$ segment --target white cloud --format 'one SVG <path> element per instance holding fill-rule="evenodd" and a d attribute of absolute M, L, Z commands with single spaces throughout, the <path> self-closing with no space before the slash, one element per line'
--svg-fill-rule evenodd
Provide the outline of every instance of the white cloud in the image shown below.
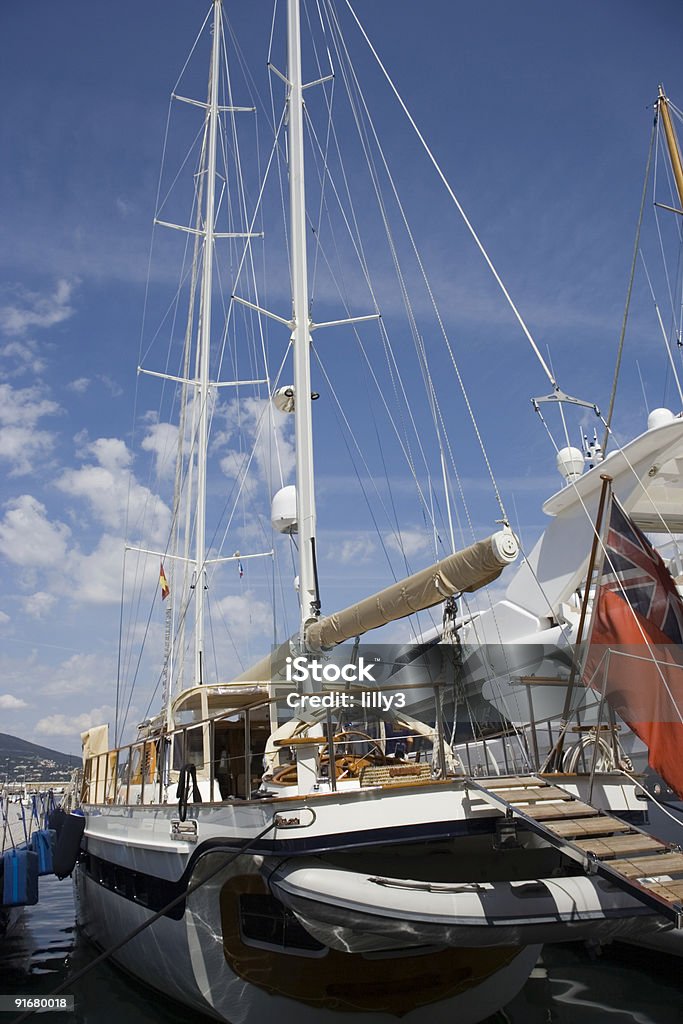
<path fill-rule="evenodd" d="M 51 522 L 48 518 L 45 506 L 31 495 L 23 495 L 7 503 L 5 516 L 0 523 L 0 551 L 7 559 L 15 564 L 30 567 L 41 567 L 56 566 L 64 562 L 70 530 L 66 525 L 58 521 Z"/>
<path fill-rule="evenodd" d="M 25 709 L 28 705 L 27 702 L 10 694 L 0 694 L 0 710 L 9 711 Z"/>
<path fill-rule="evenodd" d="M 22 604 L 25 611 L 29 616 L 38 619 L 42 619 L 52 608 L 56 602 L 57 598 L 52 594 L 43 591 L 39 591 L 29 596 L 22 599 Z"/>
<path fill-rule="evenodd" d="M 123 390 L 119 384 L 114 379 L 107 375 L 100 374 L 97 379 L 103 384 L 114 398 L 118 398 L 123 394 Z"/>
<path fill-rule="evenodd" d="M 87 391 L 91 383 L 90 379 L 86 377 L 80 377 L 70 382 L 66 385 L 67 389 L 81 395 Z"/>
<path fill-rule="evenodd" d="M 123 532 L 127 522 L 131 530 L 143 530 L 147 538 L 161 542 L 166 540 L 170 523 L 170 512 L 161 499 L 147 488 L 138 483 L 130 468 L 132 457 L 124 442 L 115 438 L 100 438 L 85 447 L 85 454 L 94 458 L 97 464 L 66 470 L 56 482 L 58 488 L 73 498 L 81 498 L 88 502 L 95 517 L 107 528 Z"/>
<path fill-rule="evenodd" d="M 5 625 L 11 621 L 10 616 L 6 613 L 0 610 L 0 626 Z"/>
<path fill-rule="evenodd" d="M 222 457 L 219 464 L 222 471 L 228 478 L 236 481 L 238 485 L 240 494 L 246 496 L 253 493 L 257 488 L 257 481 L 247 474 L 248 458 L 248 454 L 230 450 L 226 455 Z"/>
<path fill-rule="evenodd" d="M 70 301 L 74 285 L 66 280 L 60 280 L 51 294 L 45 296 L 22 289 L 17 289 L 15 301 L 0 307 L 0 329 L 10 335 L 22 335 L 29 327 L 50 327 L 67 319 L 74 313 Z"/>
<path fill-rule="evenodd" d="M 69 595 L 71 599 L 89 604 L 116 604 L 120 602 L 121 586 L 121 577 L 124 553 L 124 543 L 123 538 L 106 533 L 100 539 L 95 549 L 88 554 L 73 552 L 69 562 L 69 570 L 73 580 Z M 158 566 L 156 562 L 155 574 L 158 578 Z"/>
<path fill-rule="evenodd" d="M 37 424 L 43 417 L 58 414 L 61 410 L 57 403 L 45 397 L 41 389 L 35 386 L 21 389 L 14 388 L 8 383 L 0 384 L 0 458 L 4 458 L 12 464 L 11 475 L 24 475 L 34 470 L 34 460 L 47 457 L 54 445 L 54 434 L 37 428 Z"/>
<path fill-rule="evenodd" d="M 249 470 L 274 488 L 280 487 L 280 481 L 287 482 L 295 469 L 294 416 L 279 412 L 267 399 L 249 398 L 230 402 L 218 409 L 217 414 L 225 419 L 226 429 L 215 436 L 215 446 L 234 444 L 235 438 L 242 438 L 248 452 L 245 460 L 244 450 L 230 448 L 221 462 L 221 467 L 226 474 L 235 476 L 244 471 L 243 464 L 248 460 L 253 448 L 255 454 Z"/>
<path fill-rule="evenodd" d="M 45 431 L 36 431 L 26 427 L 2 427 L 0 431 L 0 458 L 5 459 L 13 465 L 10 471 L 10 476 L 27 476 L 36 469 L 36 461 L 44 460 L 52 451 L 54 444 L 54 435 Z"/>
<path fill-rule="evenodd" d="M 417 529 L 402 529 L 398 535 L 392 533 L 386 536 L 385 541 L 388 548 L 404 556 L 409 559 L 428 550 L 433 547 L 433 534 Z"/>
<path fill-rule="evenodd" d="M 175 470 L 179 428 L 171 423 L 153 423 L 141 443 L 142 449 L 153 453 L 155 458 L 155 470 L 158 478 L 168 478 L 173 476 Z"/>
<path fill-rule="evenodd" d="M 115 712 L 111 706 L 105 705 L 77 716 L 62 714 L 53 714 L 40 719 L 35 726 L 36 735 L 74 737 L 94 726 L 113 721 Z"/>
<path fill-rule="evenodd" d="M 253 593 L 250 589 L 243 595 L 229 595 L 224 597 L 213 606 L 219 613 L 215 620 L 217 624 L 223 618 L 232 636 L 236 641 L 272 628 L 272 611 L 270 605 L 255 598 Z"/>
<path fill-rule="evenodd" d="M 358 537 L 345 540 L 342 542 L 337 555 L 338 560 L 342 563 L 360 563 L 369 561 L 372 556 L 377 550 L 376 544 L 368 537 Z"/>
<path fill-rule="evenodd" d="M 37 343 L 31 339 L 26 339 L 22 341 L 16 340 L 9 342 L 2 348 L 1 353 L 4 358 L 15 361 L 15 371 L 9 376 L 18 376 L 29 371 L 36 375 L 42 373 L 46 368 L 46 363 L 38 353 Z"/>
<path fill-rule="evenodd" d="M 101 655 L 92 653 L 86 654 L 78 653 L 73 655 L 56 667 L 50 674 L 49 682 L 40 687 L 40 693 L 47 695 L 64 696 L 75 693 L 81 694 L 99 690 L 108 683 L 107 674 L 108 670 L 113 677 L 113 669 L 106 661 L 104 665 Z"/>

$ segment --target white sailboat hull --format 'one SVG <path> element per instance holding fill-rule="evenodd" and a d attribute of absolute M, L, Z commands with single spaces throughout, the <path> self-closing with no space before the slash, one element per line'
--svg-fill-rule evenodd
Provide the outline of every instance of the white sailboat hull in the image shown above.
<path fill-rule="evenodd" d="M 395 789 L 350 789 L 306 796 L 193 805 L 188 822 L 196 821 L 197 843 L 171 839 L 177 806 L 90 806 L 86 811 L 85 853 L 77 869 L 79 921 L 86 934 L 101 948 L 111 947 L 179 897 L 179 902 L 113 955 L 119 966 L 182 1003 L 233 1023 L 260 1024 L 277 1007 L 281 1019 L 318 1024 L 323 1013 L 379 1024 L 405 1012 L 408 1021 L 480 1020 L 510 1000 L 531 972 L 541 942 L 587 938 L 606 939 L 627 934 L 653 913 L 599 878 L 569 871 L 558 853 L 527 834 L 520 849 L 497 849 L 495 823 L 500 816 L 474 804 L 461 784 L 453 780 Z M 256 837 L 274 820 L 278 825 L 258 841 Z M 238 849 L 251 839 L 254 845 L 242 854 Z"/>

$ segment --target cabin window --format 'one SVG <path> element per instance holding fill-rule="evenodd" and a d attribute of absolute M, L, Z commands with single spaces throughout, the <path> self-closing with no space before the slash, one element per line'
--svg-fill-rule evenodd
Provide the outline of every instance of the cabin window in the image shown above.
<path fill-rule="evenodd" d="M 326 955 L 328 948 L 316 940 L 305 930 L 292 912 L 271 895 L 265 894 L 243 894 L 239 896 L 240 916 L 240 933 L 243 942 L 248 945 L 301 955 L 316 956 Z"/>
<path fill-rule="evenodd" d="M 204 726 L 199 726 L 173 734 L 173 742 L 172 765 L 173 769 L 179 770 L 189 763 L 202 768 L 204 764 Z"/>

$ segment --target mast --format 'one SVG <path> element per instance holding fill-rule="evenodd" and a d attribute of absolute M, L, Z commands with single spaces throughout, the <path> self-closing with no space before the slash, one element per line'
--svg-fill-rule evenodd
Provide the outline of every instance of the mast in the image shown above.
<path fill-rule="evenodd" d="M 204 245 L 198 333 L 198 386 L 196 392 L 198 407 L 197 440 L 197 485 L 195 519 L 195 563 L 194 586 L 195 613 L 194 684 L 203 683 L 204 628 L 206 573 L 205 567 L 206 551 L 206 475 L 208 451 L 208 435 L 210 410 L 209 365 L 211 336 L 213 265 L 214 259 L 215 186 L 218 132 L 218 91 L 222 0 L 214 0 L 213 31 L 209 92 L 207 106 L 208 133 L 204 227 L 203 231 Z"/>
<path fill-rule="evenodd" d="M 310 357 L 311 327 L 308 291 L 303 128 L 303 92 L 301 63 L 300 0 L 288 0 L 288 52 L 289 116 L 288 139 L 289 157 L 290 249 L 292 272 L 292 335 L 294 362 L 297 516 L 300 542 L 299 553 L 300 638 L 303 643 L 306 623 L 318 618 L 320 607 L 317 580 L 315 544 L 316 534 L 316 516 L 314 482 Z"/>

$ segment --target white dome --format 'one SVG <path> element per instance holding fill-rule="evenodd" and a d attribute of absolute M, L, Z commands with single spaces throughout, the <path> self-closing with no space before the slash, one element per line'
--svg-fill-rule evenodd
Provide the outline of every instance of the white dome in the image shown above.
<path fill-rule="evenodd" d="M 297 502 L 296 487 L 291 484 L 281 489 L 274 495 L 271 505 L 271 521 L 273 528 L 279 532 L 292 534 L 297 532 Z"/>
<path fill-rule="evenodd" d="M 579 478 L 583 472 L 585 463 L 583 454 L 581 450 L 574 447 L 570 446 L 562 449 L 557 453 L 556 462 L 557 468 L 563 478 L 569 482 L 573 482 Z"/>
<path fill-rule="evenodd" d="M 658 408 L 651 411 L 648 416 L 647 425 L 648 430 L 662 426 L 671 422 L 675 419 L 674 413 L 670 410 L 665 408 Z"/>

